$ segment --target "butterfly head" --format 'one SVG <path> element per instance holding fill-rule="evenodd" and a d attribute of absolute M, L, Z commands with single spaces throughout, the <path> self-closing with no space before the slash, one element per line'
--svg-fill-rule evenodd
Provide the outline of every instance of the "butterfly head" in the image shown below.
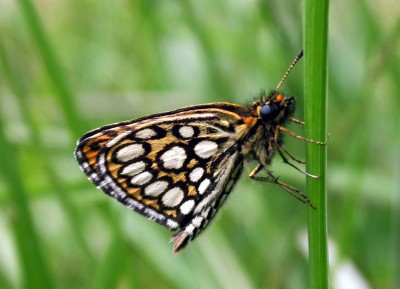
<path fill-rule="evenodd" d="M 270 123 L 274 125 L 280 125 L 284 123 L 293 113 L 295 109 L 295 98 L 287 96 L 279 92 L 281 86 L 293 68 L 303 55 L 303 49 L 297 55 L 282 78 L 273 92 L 267 97 L 263 96 L 261 100 L 261 104 L 257 105 L 257 111 L 260 118 L 266 123 Z"/>
<path fill-rule="evenodd" d="M 267 123 L 281 124 L 285 122 L 293 113 L 295 109 L 295 98 L 293 97 L 286 96 L 279 92 L 276 92 L 269 96 L 267 100 L 259 107 L 258 113 L 262 120 Z"/>

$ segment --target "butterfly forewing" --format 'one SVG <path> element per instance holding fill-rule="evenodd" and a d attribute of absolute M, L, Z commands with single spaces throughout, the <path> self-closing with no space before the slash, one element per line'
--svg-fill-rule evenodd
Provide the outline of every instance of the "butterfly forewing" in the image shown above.
<path fill-rule="evenodd" d="M 182 229 L 173 239 L 175 251 L 179 250 L 203 230 L 226 198 L 240 174 L 244 157 L 240 153 L 240 140 L 248 130 L 249 125 L 253 123 L 247 109 L 243 106 L 225 103 L 216 103 L 208 105 L 193 106 L 128 122 L 111 125 L 89 132 L 80 139 L 75 154 L 81 168 L 92 182 L 99 188 L 125 205 L 171 230 Z"/>
<path fill-rule="evenodd" d="M 205 229 L 232 190 L 242 171 L 244 159 L 253 160 L 259 163 L 248 176 L 253 179 L 277 184 L 296 198 L 314 208 L 310 200 L 299 190 L 280 181 L 268 168 L 276 150 L 284 162 L 309 177 L 317 178 L 294 165 L 291 160 L 300 162 L 283 147 L 282 131 L 300 140 L 318 144 L 325 143 L 300 137 L 283 126 L 288 120 L 300 124 L 304 123 L 291 117 L 295 109 L 295 97 L 282 95 L 278 90 L 294 66 L 304 53 L 300 51 L 275 89 L 268 95 L 264 94 L 247 106 L 243 106 L 229 103 L 214 103 L 187 107 L 168 112 L 152 115 L 134 120 L 109 125 L 92 131 L 84 135 L 78 142 L 75 154 L 81 169 L 94 184 L 106 193 L 137 212 L 177 233 L 172 238 L 175 253 L 179 251 Z M 266 176 L 256 176 L 262 170 L 266 171 Z"/>

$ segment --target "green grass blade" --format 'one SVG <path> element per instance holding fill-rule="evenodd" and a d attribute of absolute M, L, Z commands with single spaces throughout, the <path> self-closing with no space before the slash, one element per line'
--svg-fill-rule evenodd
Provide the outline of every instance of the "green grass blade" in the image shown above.
<path fill-rule="evenodd" d="M 328 10 L 329 0 L 305 0 L 305 110 L 306 132 L 307 138 L 326 142 L 327 128 L 327 118 L 326 113 L 327 99 L 326 95 L 327 59 Z M 315 289 L 320 289 L 329 288 L 329 279 L 327 243 L 327 212 L 326 169 L 327 147 L 323 145 L 307 144 L 306 154 L 307 164 L 306 168 L 309 173 L 320 176 L 318 179 L 307 178 L 307 192 L 317 209 L 308 209 L 308 216 L 309 254 L 310 264 L 310 288 Z"/>
<path fill-rule="evenodd" d="M 0 176 L 4 183 L 10 202 L 10 208 L 12 211 L 12 224 L 14 233 L 15 245 L 17 252 L 18 250 L 19 264 L 21 266 L 22 284 L 22 288 L 54 288 L 50 270 L 48 268 L 37 231 L 33 223 L 33 217 L 29 205 L 29 195 L 26 189 L 22 184 L 21 180 L 25 178 L 19 172 L 18 162 L 19 158 L 18 152 L 20 148 L 11 143 L 6 136 L 3 118 L 0 114 L 0 152 L 1 156 L 0 167 Z"/>
<path fill-rule="evenodd" d="M 102 262 L 99 262 L 99 264 L 93 279 L 92 289 L 101 289 L 114 288 L 118 287 L 118 279 L 120 276 L 124 261 L 124 256 L 122 252 L 124 248 L 123 247 L 123 241 L 119 233 L 114 232 L 113 238 L 107 248 L 106 253 Z"/>
<path fill-rule="evenodd" d="M 33 4 L 30 0 L 19 0 L 22 13 L 32 37 L 38 48 L 39 53 L 44 66 L 53 86 L 55 99 L 57 100 L 62 111 L 69 129 L 73 136 L 73 142 L 80 137 L 81 131 L 80 129 L 84 123 L 77 112 L 73 99 L 72 94 L 67 83 L 63 72 L 60 67 L 59 62 L 47 36 L 38 14 Z"/>
<path fill-rule="evenodd" d="M 33 150 L 39 157 L 38 167 L 42 168 L 46 175 L 52 192 L 57 196 L 68 218 L 70 226 L 82 251 L 82 257 L 86 262 L 88 268 L 93 268 L 93 259 L 90 252 L 89 246 L 85 240 L 80 217 L 78 212 L 73 203 L 63 182 L 57 174 L 53 164 L 48 156 L 46 145 L 41 138 L 41 128 L 37 125 L 34 113 L 29 104 L 29 92 L 25 85 L 17 81 L 23 78 L 23 71 L 17 69 L 17 65 L 13 65 L 13 58 L 0 41 L 0 54 L 2 58 L 0 61 L 0 68 L 3 68 L 4 74 L 3 82 L 7 83 L 10 89 L 14 94 L 19 107 L 22 113 L 21 117 L 31 133 L 31 141 Z"/>

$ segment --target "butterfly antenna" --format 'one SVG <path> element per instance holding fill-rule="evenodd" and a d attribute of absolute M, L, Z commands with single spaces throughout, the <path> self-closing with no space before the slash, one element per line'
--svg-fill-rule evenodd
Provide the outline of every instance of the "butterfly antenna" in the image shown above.
<path fill-rule="evenodd" d="M 280 81 L 274 91 L 274 93 L 276 93 L 289 74 L 290 72 L 298 61 L 300 60 L 303 55 L 303 50 L 301 50 L 297 55 Z"/>

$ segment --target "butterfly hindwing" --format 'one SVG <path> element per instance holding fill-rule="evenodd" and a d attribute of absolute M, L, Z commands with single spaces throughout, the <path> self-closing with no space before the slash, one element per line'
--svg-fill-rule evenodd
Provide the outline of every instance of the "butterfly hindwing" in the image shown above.
<path fill-rule="evenodd" d="M 240 176 L 243 166 L 243 157 L 236 151 L 231 154 L 227 154 L 227 157 L 224 159 L 222 168 L 215 177 L 215 181 L 210 186 L 206 195 L 197 205 L 189 222 L 183 230 L 173 236 L 172 240 L 174 244 L 174 253 L 178 252 L 206 228 L 226 199 Z"/>
<path fill-rule="evenodd" d="M 179 249 L 204 229 L 231 190 L 240 173 L 243 159 L 239 153 L 238 138 L 241 132 L 240 127 L 245 125 L 241 115 L 243 106 L 220 103 L 211 105 L 196 106 L 104 127 L 88 133 L 79 140 L 75 154 L 83 171 L 96 186 L 120 202 L 152 220 L 172 230 L 180 229 L 190 235 L 185 242 L 175 246 Z"/>

